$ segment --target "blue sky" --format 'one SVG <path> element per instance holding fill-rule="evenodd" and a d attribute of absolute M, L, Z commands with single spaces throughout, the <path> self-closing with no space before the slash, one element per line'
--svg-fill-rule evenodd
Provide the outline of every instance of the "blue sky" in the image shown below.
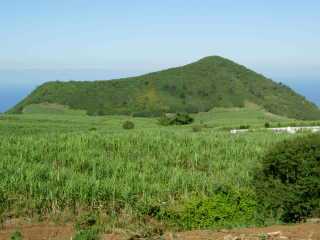
<path fill-rule="evenodd" d="M 122 76 L 128 76 L 185 64 L 209 55 L 221 55 L 245 65 L 277 81 L 285 82 L 320 104 L 319 95 L 313 91 L 317 85 L 320 89 L 320 31 L 319 27 L 320 17 L 320 2 L 315 0 L 302 1 L 298 0 L 267 1 L 251 0 L 234 1 L 228 0 L 221 1 L 169 0 L 155 1 L 139 0 L 135 1 L 69 0 L 41 1 L 32 0 L 24 1 L 12 0 L 1 3 L 0 20 L 1 24 L 0 39 L 1 52 L 0 57 L 0 111 L 11 105 L 33 88 L 44 81 L 78 79 L 82 80 L 107 79 Z"/>

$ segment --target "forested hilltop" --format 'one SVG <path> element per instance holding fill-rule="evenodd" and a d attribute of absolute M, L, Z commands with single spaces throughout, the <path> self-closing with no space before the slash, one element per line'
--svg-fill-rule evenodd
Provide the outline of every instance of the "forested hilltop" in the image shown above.
<path fill-rule="evenodd" d="M 48 82 L 39 87 L 21 102 L 9 111 L 9 113 L 23 113 L 25 107 L 33 104 L 52 103 L 64 105 L 77 110 L 84 110 L 90 115 L 130 114 L 137 116 L 157 116 L 164 112 L 187 112 L 191 113 L 204 112 L 216 107 L 244 107 L 248 105 L 257 105 L 272 113 L 296 119 L 320 119 L 320 111 L 318 107 L 285 85 L 273 81 L 230 60 L 216 56 L 204 58 L 194 63 L 179 67 L 152 73 L 137 77 L 126 78 L 117 80 L 93 81 Z"/>

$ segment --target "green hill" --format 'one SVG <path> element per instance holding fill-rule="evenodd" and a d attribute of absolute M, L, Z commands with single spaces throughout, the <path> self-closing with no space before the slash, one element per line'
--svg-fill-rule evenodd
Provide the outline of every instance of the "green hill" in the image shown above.
<path fill-rule="evenodd" d="M 78 110 L 70 109 L 70 107 L 63 105 L 52 103 L 40 103 L 38 104 L 32 104 L 25 107 L 24 106 L 23 113 L 30 114 L 46 114 L 65 115 L 87 115 L 85 110 Z"/>
<path fill-rule="evenodd" d="M 257 105 L 272 113 L 292 118 L 303 119 L 320 119 L 320 111 L 318 107 L 283 84 L 276 83 L 269 79 L 227 59 L 215 56 L 202 59 L 194 63 L 180 67 L 152 73 L 141 76 L 109 81 L 79 82 L 74 81 L 66 82 L 50 82 L 42 85 L 16 106 L 8 113 L 22 113 L 26 107 L 33 104 L 48 103 L 63 105 L 75 109 L 84 110 L 90 115 L 125 114 L 132 114 L 136 116 L 156 116 L 164 112 L 176 112 L 180 111 L 193 113 L 208 111 L 213 108 L 222 107 L 244 107 L 248 104 Z"/>

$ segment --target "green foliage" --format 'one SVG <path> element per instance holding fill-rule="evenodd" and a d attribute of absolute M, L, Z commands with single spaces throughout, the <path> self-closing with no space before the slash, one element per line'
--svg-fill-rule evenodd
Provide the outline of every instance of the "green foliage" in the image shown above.
<path fill-rule="evenodd" d="M 124 209 L 130 209 L 131 214 L 136 214 L 142 217 L 146 212 L 140 209 L 150 209 L 159 203 L 170 202 L 170 206 L 181 205 L 181 198 L 186 201 L 195 195 L 211 197 L 217 193 L 211 184 L 216 183 L 234 186 L 235 190 L 250 187 L 253 170 L 265 148 L 271 144 L 290 137 L 289 135 L 275 135 L 271 132 L 251 133 L 235 138 L 227 132 L 208 129 L 201 134 L 193 134 L 190 130 L 190 126 L 183 126 L 167 128 L 159 128 L 155 119 L 136 118 L 135 122 L 139 128 L 133 132 L 124 130 L 121 125 L 128 118 L 119 116 L 98 117 L 48 116 L 19 115 L 0 120 L 0 154 L 3 158 L 0 162 L 1 188 L 5 199 L 10 195 L 10 207 L 3 209 L 12 215 L 24 212 L 40 215 L 48 215 L 52 212 L 82 209 L 97 209 L 103 213 L 115 211 L 120 212 Z M 91 126 L 96 126 L 97 131 L 88 131 Z"/>
<path fill-rule="evenodd" d="M 320 213 L 320 135 L 316 134 L 285 141 L 273 147 L 265 156 L 262 163 L 262 169 L 257 172 L 254 184 L 260 202 L 266 210 L 266 214 L 272 215 L 272 217 L 280 218 L 283 222 L 297 222 L 307 217 Z"/>
<path fill-rule="evenodd" d="M 91 214 L 86 214 L 80 217 L 75 224 L 76 234 L 74 238 L 76 240 L 98 240 L 100 239 L 99 234 L 100 228 L 99 230 L 98 222 L 98 218 L 95 214 L 89 213 Z"/>
<path fill-rule="evenodd" d="M 0 188 L 0 212 L 1 214 L 1 209 L 4 209 L 6 207 L 7 199 L 5 195 L 5 191 L 4 190 Z"/>
<path fill-rule="evenodd" d="M 202 125 L 193 125 L 192 128 L 193 132 L 201 132 L 204 126 Z"/>
<path fill-rule="evenodd" d="M 69 106 L 73 109 L 79 109 L 85 111 L 90 115 L 98 116 L 112 114 L 121 114 L 139 116 L 159 116 L 164 112 L 186 112 L 190 113 L 205 112 L 216 107 L 244 107 L 249 102 L 259 106 L 274 114 L 300 119 L 320 119 L 320 113 L 319 108 L 283 84 L 278 84 L 244 67 L 224 58 L 215 56 L 202 59 L 194 63 L 181 67 L 148 74 L 142 76 L 110 81 L 80 82 L 50 82 L 41 86 L 15 107 L 8 112 L 12 113 L 33 112 L 47 112 L 48 104 L 43 109 L 43 104 L 47 103 L 60 106 Z M 57 111 L 51 107 L 49 111 Z"/>
<path fill-rule="evenodd" d="M 100 238 L 97 231 L 94 229 L 87 229 L 85 230 L 81 230 L 77 232 L 76 233 L 74 238 L 72 239 L 77 240 L 99 240 Z"/>
<path fill-rule="evenodd" d="M 122 126 L 124 128 L 122 129 L 131 130 L 129 129 L 134 129 L 135 126 L 133 122 L 131 121 L 125 121 Z"/>
<path fill-rule="evenodd" d="M 5 191 L 0 188 L 0 227 L 3 224 L 4 220 L 4 216 L 3 216 L 7 208 L 8 199 L 7 199 Z"/>
<path fill-rule="evenodd" d="M 173 123 L 173 118 L 171 117 L 165 116 L 167 115 L 162 115 L 158 120 L 159 125 L 166 126 L 172 125 Z"/>
<path fill-rule="evenodd" d="M 163 112 L 161 110 L 157 111 L 158 110 L 153 110 L 153 112 L 147 111 L 133 112 L 132 115 L 134 117 L 158 117 L 162 116 Z"/>
<path fill-rule="evenodd" d="M 216 192 L 212 197 L 202 196 L 197 196 L 190 199 L 177 211 L 177 209 L 170 209 L 162 213 L 164 218 L 167 218 L 185 229 L 216 229 L 224 227 L 247 226 L 252 224 L 256 224 L 256 206 L 255 195 L 250 191 L 241 191 L 237 192 L 233 191 L 227 192 Z"/>
<path fill-rule="evenodd" d="M 23 236 L 21 232 L 17 230 L 18 231 L 13 232 L 10 237 L 10 240 L 23 240 Z"/>
<path fill-rule="evenodd" d="M 176 116 L 173 121 L 173 124 L 178 125 L 184 125 L 191 124 L 194 120 L 189 114 L 185 113 L 177 113 Z"/>
<path fill-rule="evenodd" d="M 87 214 L 80 216 L 80 218 L 76 220 L 75 226 L 76 230 L 84 230 L 90 228 L 91 228 L 97 224 L 97 216 L 95 214 L 91 213 L 89 214 Z"/>
<path fill-rule="evenodd" d="M 194 134 L 191 130 L 191 126 L 173 126 L 169 128 L 158 127 L 157 119 L 141 118 L 134 119 L 137 129 L 132 132 L 122 129 L 122 123 L 127 120 L 128 116 L 110 116 L 100 117 L 42 114 L 3 115 L 0 119 L 0 156 L 2 156 L 0 163 L 0 182 L 3 216 L 25 216 L 24 213 L 36 216 L 50 216 L 51 213 L 71 211 L 77 216 L 78 212 L 94 210 L 97 214 L 97 223 L 91 227 L 78 227 L 77 237 L 87 238 L 105 230 L 100 217 L 106 215 L 110 229 L 119 228 L 126 228 L 133 222 L 135 226 L 147 225 L 144 219 L 161 218 L 163 224 L 171 224 L 185 229 L 195 223 L 186 224 L 187 219 L 197 219 L 186 214 L 197 207 L 191 203 L 198 201 L 210 207 L 214 196 L 218 195 L 217 199 L 225 199 L 231 207 L 234 198 L 246 192 L 254 189 L 252 182 L 255 167 L 267 148 L 274 143 L 293 137 L 285 134 L 274 134 L 270 131 L 252 132 L 235 137 L 219 128 L 247 124 L 261 128 L 265 121 L 284 122 L 289 120 L 259 110 L 245 109 L 216 109 L 206 113 L 192 115 L 200 125 L 209 123 L 212 128 L 208 128 L 200 134 Z M 236 227 L 240 225 L 231 218 L 214 223 L 213 228 L 223 225 Z M 232 186 L 231 190 L 218 189 L 213 185 Z M 87 220 L 78 220 L 79 226 L 90 226 Z M 146 227 L 151 233 L 153 228 Z M 198 225 L 212 224 L 204 222 Z M 89 131 L 93 127 L 96 131 Z"/>
<path fill-rule="evenodd" d="M 159 124 L 164 126 L 173 125 L 186 125 L 191 124 L 194 120 L 189 114 L 185 113 L 179 113 L 175 114 L 167 114 L 162 116 L 159 120 Z"/>
<path fill-rule="evenodd" d="M 240 125 L 239 129 L 249 129 L 250 127 L 250 125 Z"/>
<path fill-rule="evenodd" d="M 73 116 L 82 115 L 86 115 L 86 111 L 80 110 L 76 110 L 70 109 L 70 107 L 58 104 L 42 103 L 38 104 L 32 104 L 27 106 L 23 109 L 23 113 L 28 114 L 53 114 L 58 115 L 56 114 L 67 115 L 75 115 Z"/>
<path fill-rule="evenodd" d="M 215 108 L 207 112 L 199 113 L 194 115 L 197 123 L 198 121 L 201 125 L 201 122 L 211 126 L 222 127 L 239 128 L 240 125 L 249 125 L 253 128 L 260 128 L 265 122 L 269 122 L 276 126 L 276 123 L 281 122 L 284 126 L 288 126 L 289 123 L 295 121 L 295 120 L 290 119 L 276 115 L 268 113 L 264 109 L 251 107 L 247 107 L 245 108 Z M 309 121 L 304 121 L 303 124 L 308 125 L 314 123 Z"/>
<path fill-rule="evenodd" d="M 271 126 L 269 122 L 266 122 L 264 125 L 265 128 L 270 128 Z"/>
<path fill-rule="evenodd" d="M 269 236 L 267 235 L 269 234 L 263 233 L 259 235 L 259 239 L 262 240 L 268 240 Z"/>

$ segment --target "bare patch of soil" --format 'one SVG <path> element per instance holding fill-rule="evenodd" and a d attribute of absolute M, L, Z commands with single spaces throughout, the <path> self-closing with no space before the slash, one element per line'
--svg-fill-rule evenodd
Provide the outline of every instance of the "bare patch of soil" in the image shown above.
<path fill-rule="evenodd" d="M 22 235 L 24 240 L 48 240 L 46 239 L 55 240 L 69 240 L 73 237 L 74 232 L 72 224 L 62 225 L 57 225 L 47 222 L 39 223 L 35 224 L 31 223 L 27 223 L 22 220 L 14 219 L 6 223 L 0 230 L 0 240 L 6 240 L 10 239 L 10 237 L 15 231 L 19 231 Z"/>
<path fill-rule="evenodd" d="M 194 231 L 178 233 L 166 233 L 165 236 L 152 239 L 179 240 L 320 240 L 320 222 L 315 223 L 309 223 L 293 225 L 280 225 L 261 228 L 250 228 L 230 230 L 212 231 Z M 18 220 L 12 220 L 6 223 L 0 230 L 0 240 L 5 240 L 10 239 L 11 234 L 17 230 L 21 232 L 24 240 L 70 240 L 74 234 L 73 224 L 58 225 L 48 222 L 38 223 L 36 224 Z M 139 236 L 131 237 L 125 237 L 118 234 L 107 234 L 102 236 L 102 240 L 117 240 L 140 239 Z"/>
<path fill-rule="evenodd" d="M 181 233 L 173 234 L 169 234 L 165 239 L 176 240 L 239 240 L 261 240 L 265 239 L 274 240 L 320 240 L 320 223 L 315 224 L 309 223 L 308 224 L 290 225 L 284 225 L 274 226 L 262 228 L 250 228 L 234 230 L 228 230 L 216 232 L 206 231 L 196 231 Z"/>

